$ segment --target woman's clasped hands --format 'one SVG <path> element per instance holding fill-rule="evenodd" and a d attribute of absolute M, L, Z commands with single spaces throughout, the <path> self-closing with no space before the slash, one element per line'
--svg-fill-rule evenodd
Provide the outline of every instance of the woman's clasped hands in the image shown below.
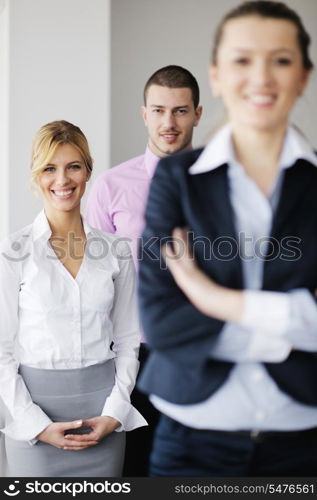
<path fill-rule="evenodd" d="M 78 420 L 70 422 L 56 422 L 51 424 L 37 436 L 37 439 L 44 442 L 61 449 L 77 451 L 85 449 L 96 445 L 105 437 L 117 429 L 121 424 L 119 421 L 112 417 L 108 416 L 100 416 L 84 420 Z M 89 433 L 77 434 L 77 429 L 90 427 L 92 429 Z M 75 430 L 72 435 L 71 430 Z M 65 431 L 69 432 L 65 435 Z"/>

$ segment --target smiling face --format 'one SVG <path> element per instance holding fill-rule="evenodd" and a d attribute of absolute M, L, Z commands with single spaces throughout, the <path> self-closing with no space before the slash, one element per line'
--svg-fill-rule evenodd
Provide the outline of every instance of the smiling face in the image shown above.
<path fill-rule="evenodd" d="M 162 157 L 181 150 L 191 149 L 192 145 L 193 128 L 198 124 L 202 110 L 201 106 L 194 108 L 192 93 L 191 88 L 171 88 L 153 84 L 149 88 L 147 92 L 146 106 L 142 106 L 142 116 L 148 130 L 149 140 L 149 146 L 152 152 L 158 156 Z"/>
<path fill-rule="evenodd" d="M 247 16 L 229 20 L 225 25 L 222 38 L 218 47 L 216 64 L 211 65 L 210 76 L 211 84 L 214 95 L 222 98 L 230 120 L 234 128 L 249 127 L 254 129 L 275 132 L 286 126 L 290 112 L 297 98 L 304 90 L 308 81 L 309 71 L 304 69 L 301 51 L 298 44 L 297 29 L 293 23 L 287 20 L 268 18 L 257 16 Z"/>
<path fill-rule="evenodd" d="M 82 157 L 77 149 L 72 144 L 63 144 L 58 146 L 53 156 L 38 176 L 37 183 L 41 191 L 44 202 L 45 210 L 47 214 L 52 214 L 57 211 L 70 212 L 80 211 L 80 201 L 85 191 L 86 183 L 89 178 L 89 175 Z"/>

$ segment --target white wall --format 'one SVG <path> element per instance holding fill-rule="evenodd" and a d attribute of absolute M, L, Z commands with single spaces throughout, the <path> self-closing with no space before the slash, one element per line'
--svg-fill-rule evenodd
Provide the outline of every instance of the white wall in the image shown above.
<path fill-rule="evenodd" d="M 9 92 L 8 73 L 9 56 L 8 51 L 9 27 L 9 12 L 8 5 L 5 4 L 5 0 L 0 0 L 0 167 L 1 176 L 0 189 L 0 239 L 7 233 L 9 229 L 8 225 L 9 217 L 8 209 L 9 191 L 8 158 L 8 96 Z"/>
<path fill-rule="evenodd" d="M 109 166 L 109 68 L 110 46 L 110 0 L 10 0 L 9 25 L 9 79 L 10 83 L 9 116 L 7 127 L 9 139 L 7 168 L 9 172 L 8 229 L 13 231 L 31 222 L 42 205 L 35 197 L 29 186 L 30 173 L 29 168 L 30 147 L 34 134 L 45 123 L 58 119 L 65 119 L 78 125 L 87 136 L 95 162 L 95 176 Z"/>
<path fill-rule="evenodd" d="M 0 0 L 0 167 L 1 176 L 0 189 L 0 238 L 4 236 L 8 230 L 8 170 L 5 166 L 8 164 L 7 157 L 8 150 L 7 146 L 7 142 L 8 98 L 8 19 L 9 19 L 7 6 L 5 6 L 4 0 Z M 4 441 L 3 435 L 0 432 L 0 477 L 6 476 Z M 4 426 L 4 406 L 0 397 L 0 428 Z"/>
<path fill-rule="evenodd" d="M 197 78 L 201 91 L 201 102 L 205 108 L 199 127 L 195 130 L 194 145 L 205 144 L 210 132 L 223 116 L 222 108 L 218 102 L 211 97 L 207 73 L 212 37 L 216 26 L 225 13 L 242 2 L 238 0 L 112 0 L 112 32 L 111 100 L 112 106 L 111 125 L 111 164 L 114 165 L 133 156 L 140 154 L 144 151 L 147 137 L 145 128 L 139 114 L 139 109 L 142 104 L 142 95 L 145 82 L 156 69 L 169 64 L 179 64 L 190 70 Z M 315 119 L 317 113 L 316 76 L 314 75 L 309 88 L 294 115 L 294 119 L 317 148 L 317 129 Z M 312 57 L 317 67 L 317 0 L 285 0 L 286 4 L 298 11 L 313 39 Z"/>

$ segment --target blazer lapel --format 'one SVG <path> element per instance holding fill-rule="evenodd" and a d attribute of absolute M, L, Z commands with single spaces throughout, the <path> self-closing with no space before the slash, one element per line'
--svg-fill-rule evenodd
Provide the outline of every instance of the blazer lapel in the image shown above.
<path fill-rule="evenodd" d="M 193 226 L 195 229 L 195 237 L 203 235 L 210 237 L 213 250 L 213 256 L 219 251 L 224 257 L 218 256 L 212 259 L 215 264 L 216 261 L 219 272 L 218 278 L 224 285 L 229 277 L 234 280 L 236 287 L 242 287 L 243 283 L 242 276 L 242 267 L 239 255 L 239 243 L 234 222 L 234 214 L 229 195 L 229 182 L 227 173 L 228 165 L 224 164 L 216 169 L 206 173 L 194 175 L 196 178 L 193 184 L 194 190 L 191 194 L 191 198 L 196 209 L 191 212 L 195 214 L 195 220 Z"/>
<path fill-rule="evenodd" d="M 297 210 L 301 199 L 305 196 L 305 192 L 311 181 L 316 168 L 308 162 L 304 160 L 298 160 L 294 165 L 286 170 L 279 203 L 273 221 L 271 236 L 274 237 L 280 233 L 282 227 L 285 227 L 285 222 L 292 217 L 292 212 Z"/>

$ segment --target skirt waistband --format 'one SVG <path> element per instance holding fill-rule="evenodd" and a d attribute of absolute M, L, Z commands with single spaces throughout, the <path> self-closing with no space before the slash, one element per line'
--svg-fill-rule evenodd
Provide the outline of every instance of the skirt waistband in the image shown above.
<path fill-rule="evenodd" d="M 81 368 L 69 369 L 48 369 L 36 368 L 23 365 L 19 365 L 19 373 L 22 377 L 28 389 L 32 395 L 57 396 L 68 395 L 69 393 L 76 394 L 82 394 L 100 390 L 107 388 L 113 387 L 115 380 L 115 369 L 114 358 L 104 362 Z"/>

